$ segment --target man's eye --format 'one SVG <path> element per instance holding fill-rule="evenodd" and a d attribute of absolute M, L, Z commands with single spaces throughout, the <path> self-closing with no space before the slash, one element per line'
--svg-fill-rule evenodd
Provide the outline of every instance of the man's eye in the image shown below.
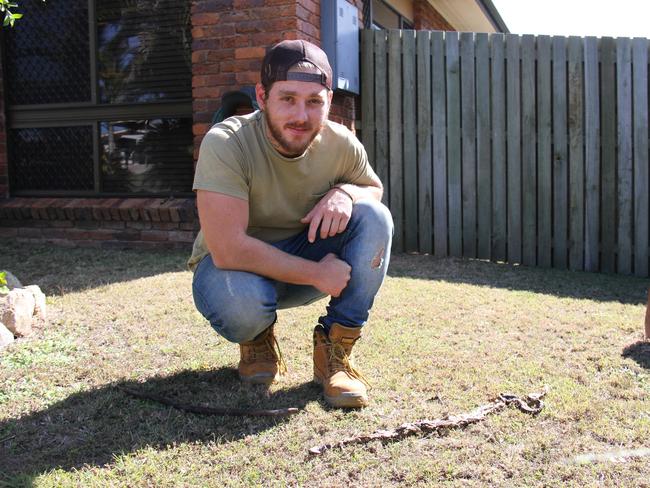
<path fill-rule="evenodd" d="M 310 103 L 314 105 L 322 105 L 324 102 L 320 99 L 312 99 L 314 100 L 310 100 Z"/>
<path fill-rule="evenodd" d="M 292 101 L 292 97 L 290 97 L 286 96 L 288 97 L 282 97 L 281 100 L 286 102 L 290 102 Z"/>

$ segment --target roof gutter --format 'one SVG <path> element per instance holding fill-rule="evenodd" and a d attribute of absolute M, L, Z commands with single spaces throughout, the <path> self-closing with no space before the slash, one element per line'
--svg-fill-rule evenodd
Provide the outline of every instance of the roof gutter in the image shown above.
<path fill-rule="evenodd" d="M 475 0 L 479 6 L 483 11 L 497 31 L 504 33 L 510 33 L 509 29 L 503 20 L 498 11 L 494 5 L 491 0 Z"/>

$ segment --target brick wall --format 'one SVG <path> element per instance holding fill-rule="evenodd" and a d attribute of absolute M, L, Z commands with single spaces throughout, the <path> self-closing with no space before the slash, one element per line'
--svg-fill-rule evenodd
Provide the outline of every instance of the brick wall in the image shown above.
<path fill-rule="evenodd" d="M 414 26 L 416 30 L 431 30 L 456 31 L 432 5 L 426 0 L 414 0 Z"/>
<path fill-rule="evenodd" d="M 74 247 L 157 249 L 163 248 L 189 250 L 199 227 L 194 199 L 144 199 L 140 198 L 120 199 L 28 198 L 10 198 L 0 201 L 0 238 L 11 238 L 18 242 L 37 243 L 46 242 L 57 246 Z"/>
<path fill-rule="evenodd" d="M 2 59 L 0 55 L 0 199 L 7 198 L 9 195 L 8 180 L 8 164 L 6 148 L 6 120 L 4 108 L 4 89 L 2 67 Z"/>

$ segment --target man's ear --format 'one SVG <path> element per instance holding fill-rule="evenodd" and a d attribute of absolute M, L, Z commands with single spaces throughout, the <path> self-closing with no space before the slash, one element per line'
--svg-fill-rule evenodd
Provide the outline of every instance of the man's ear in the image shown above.
<path fill-rule="evenodd" d="M 257 83 L 255 87 L 255 88 L 257 103 L 260 109 L 263 110 L 265 109 L 265 98 L 266 92 L 262 84 L 261 83 Z"/>

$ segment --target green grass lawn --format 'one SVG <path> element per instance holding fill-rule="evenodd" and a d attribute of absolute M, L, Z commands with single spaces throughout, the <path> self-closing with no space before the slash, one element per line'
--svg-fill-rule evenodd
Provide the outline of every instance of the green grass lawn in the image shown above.
<path fill-rule="evenodd" d="M 191 293 L 191 275 L 185 268 L 186 254 L 57 249 L 4 242 L 0 246 L 0 269 L 10 269 L 26 284 L 39 284 L 48 296 L 50 324 L 0 352 L 0 486 L 362 486 L 650 486 L 650 457 L 637 456 L 589 463 L 575 462 L 579 455 L 612 453 L 650 447 L 650 343 L 641 343 L 648 279 L 536 269 L 484 262 L 402 255 L 395 257 L 357 349 L 357 364 L 372 383 L 369 408 L 347 412 L 327 408 L 311 378 L 311 331 L 326 302 L 280 313 L 277 335 L 290 372 L 269 390 L 241 385 L 237 378 L 238 347 L 220 338 L 194 308 Z M 467 412 L 505 391 L 523 395 L 547 386 L 546 407 L 536 418 L 510 408 L 480 423 L 439 436 L 415 436 L 394 443 L 351 446 L 312 458 L 309 447 L 420 420 Z M 119 384 L 189 403 L 210 406 L 265 408 L 298 407 L 301 413 L 283 419 L 199 416 L 124 395 Z"/>

